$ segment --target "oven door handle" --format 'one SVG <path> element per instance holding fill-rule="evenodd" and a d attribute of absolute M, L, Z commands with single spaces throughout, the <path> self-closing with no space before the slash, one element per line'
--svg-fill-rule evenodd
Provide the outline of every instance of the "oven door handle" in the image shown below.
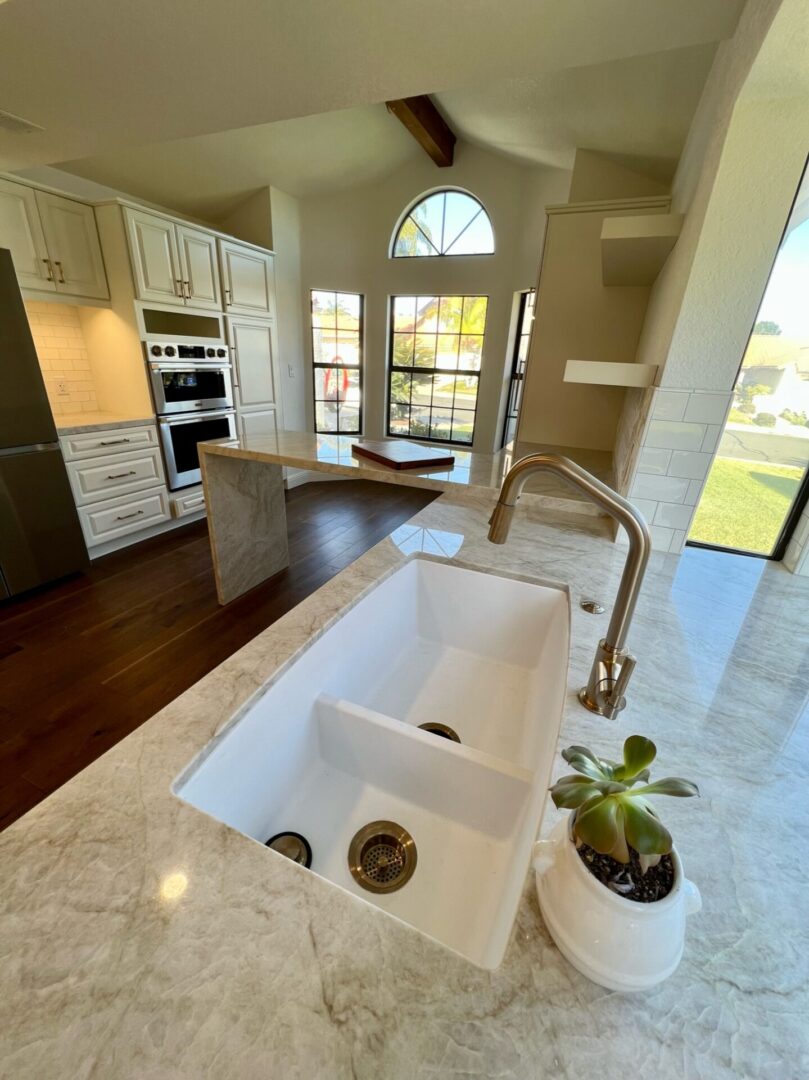
<path fill-rule="evenodd" d="M 165 371 L 170 372 L 184 371 L 209 373 L 220 371 L 229 371 L 232 367 L 232 363 L 214 362 L 207 364 L 203 362 L 191 363 L 185 363 L 181 361 L 167 362 L 162 362 L 152 361 L 150 365 L 151 370 L 157 372 Z"/>
<path fill-rule="evenodd" d="M 208 419 L 215 419 L 227 417 L 236 415 L 234 409 L 203 412 L 197 412 L 187 416 L 181 416 L 173 417 L 165 416 L 160 418 L 160 422 L 161 426 L 175 426 L 193 423 Z"/>

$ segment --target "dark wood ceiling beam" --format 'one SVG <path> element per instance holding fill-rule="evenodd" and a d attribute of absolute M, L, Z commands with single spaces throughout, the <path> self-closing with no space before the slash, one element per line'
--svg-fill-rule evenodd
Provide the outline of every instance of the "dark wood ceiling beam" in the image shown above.
<path fill-rule="evenodd" d="M 453 156 L 456 137 L 428 95 L 421 95 L 386 102 L 387 110 L 398 118 L 438 167 L 450 167 L 453 163 Z"/>

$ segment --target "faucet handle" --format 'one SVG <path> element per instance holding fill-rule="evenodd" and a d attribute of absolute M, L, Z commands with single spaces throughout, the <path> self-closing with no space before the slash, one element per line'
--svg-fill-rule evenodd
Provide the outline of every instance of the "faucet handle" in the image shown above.
<path fill-rule="evenodd" d="M 620 669 L 609 696 L 609 704 L 614 714 L 622 710 L 625 705 L 625 692 L 636 665 L 636 656 L 626 651 L 621 660 Z"/>

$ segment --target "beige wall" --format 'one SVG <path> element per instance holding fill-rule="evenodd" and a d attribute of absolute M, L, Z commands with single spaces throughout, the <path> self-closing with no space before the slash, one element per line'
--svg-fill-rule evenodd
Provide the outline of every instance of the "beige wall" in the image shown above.
<path fill-rule="evenodd" d="M 249 242 L 269 249 L 273 249 L 273 231 L 270 187 L 265 187 L 249 195 L 225 216 L 217 222 L 217 227 L 226 233 Z"/>
<path fill-rule="evenodd" d="M 318 288 L 360 292 L 365 295 L 365 433 L 375 437 L 384 433 L 387 392 L 388 314 L 389 296 L 397 294 L 487 294 L 489 301 L 474 449 L 490 451 L 499 439 L 509 363 L 508 339 L 514 292 L 535 286 L 542 242 L 545 205 L 566 199 L 570 173 L 527 168 L 477 148 L 459 142 L 454 166 L 439 170 L 423 155 L 381 182 L 366 187 L 300 200 L 300 211 L 303 236 L 301 310 L 305 329 L 304 348 L 308 362 L 311 358 L 308 315 L 309 289 Z M 483 202 L 492 219 L 496 250 L 494 255 L 427 259 L 389 259 L 388 254 L 393 230 L 406 207 L 421 194 L 448 185 L 469 190 Z M 307 386 L 307 401 L 311 404 L 311 388 Z"/>
<path fill-rule="evenodd" d="M 638 170 L 617 162 L 605 154 L 579 148 L 576 152 L 570 188 L 569 201 L 575 203 L 590 201 L 660 195 L 668 193 L 669 185 L 644 174 Z"/>
<path fill-rule="evenodd" d="M 624 395 L 622 388 L 564 383 L 564 372 L 568 359 L 617 362 L 630 362 L 634 359 L 649 294 L 649 287 L 607 287 L 603 285 L 600 236 L 604 217 L 643 213 L 642 205 L 623 203 L 624 209 L 564 208 L 549 215 L 539 294 L 518 434 L 521 441 L 612 451 Z"/>
<path fill-rule="evenodd" d="M 275 188 L 270 189 L 273 226 L 273 241 L 276 253 L 274 263 L 277 310 L 277 329 L 281 383 L 284 408 L 284 427 L 290 430 L 307 430 L 307 405 L 310 371 L 305 359 L 304 332 L 304 321 L 301 303 L 301 226 L 299 200 Z"/>

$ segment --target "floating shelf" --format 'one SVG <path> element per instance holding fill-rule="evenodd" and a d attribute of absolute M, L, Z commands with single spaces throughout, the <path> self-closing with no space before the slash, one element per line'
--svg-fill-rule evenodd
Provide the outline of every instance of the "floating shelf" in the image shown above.
<path fill-rule="evenodd" d="M 565 369 L 564 382 L 637 388 L 652 385 L 657 371 L 657 365 L 634 363 L 568 360 Z"/>
<path fill-rule="evenodd" d="M 677 241 L 682 225 L 683 214 L 645 214 L 628 216 L 604 217 L 601 234 L 602 277 L 605 286 L 648 286 L 654 282 L 667 258 Z"/>

